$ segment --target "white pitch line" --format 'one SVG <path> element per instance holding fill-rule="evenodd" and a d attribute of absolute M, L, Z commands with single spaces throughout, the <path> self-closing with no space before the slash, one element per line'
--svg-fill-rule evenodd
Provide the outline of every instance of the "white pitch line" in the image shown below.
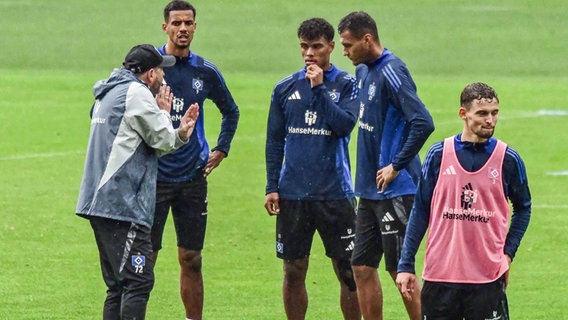
<path fill-rule="evenodd" d="M 539 115 L 550 116 L 567 116 L 568 114 L 568 110 L 540 110 L 536 113 Z"/>
<path fill-rule="evenodd" d="M 548 172 L 544 173 L 547 175 L 556 176 L 568 176 L 568 171 L 557 171 L 555 172 Z"/>
<path fill-rule="evenodd" d="M 83 151 L 69 151 L 65 152 L 42 153 L 19 155 L 8 156 L 0 157 L 0 161 L 27 160 L 25 159 L 47 158 L 60 157 L 80 154 L 85 152 Z"/>

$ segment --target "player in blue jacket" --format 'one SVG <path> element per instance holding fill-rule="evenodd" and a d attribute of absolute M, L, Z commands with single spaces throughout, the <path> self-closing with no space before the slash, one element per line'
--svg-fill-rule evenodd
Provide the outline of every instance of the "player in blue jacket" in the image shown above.
<path fill-rule="evenodd" d="M 167 44 L 157 49 L 163 54 L 174 55 L 177 60 L 175 65 L 164 69 L 166 82 L 171 88 L 174 95 L 171 116 L 174 127 L 178 126 L 180 117 L 191 103 L 199 103 L 200 111 L 194 134 L 186 146 L 159 159 L 156 207 L 152 238 L 155 259 L 162 246 L 162 237 L 168 213 L 171 209 L 177 236 L 178 256 L 181 270 L 180 279 L 181 295 L 187 319 L 201 319 L 202 315 L 204 290 L 203 285 L 201 252 L 203 247 L 207 220 L 207 177 L 229 153 L 230 145 L 235 133 L 239 118 L 239 110 L 219 70 L 210 62 L 190 51 L 190 46 L 196 27 L 196 9 L 186 1 L 171 1 L 164 9 L 164 22 L 161 27 L 168 36 Z M 207 98 L 217 106 L 222 116 L 221 128 L 216 144 L 211 150 L 205 137 L 204 120 L 204 102 Z"/>
<path fill-rule="evenodd" d="M 331 64 L 330 57 L 334 47 L 334 28 L 326 21 L 318 17 L 303 22 L 297 31 L 305 67 L 280 81 L 274 88 L 268 117 L 266 145 L 266 162 L 267 178 L 265 207 L 270 215 L 277 215 L 276 230 L 276 254 L 284 262 L 283 300 L 288 319 L 305 319 L 308 301 L 305 283 L 312 241 L 316 230 L 322 239 L 327 255 L 331 259 L 341 287 L 341 307 L 345 319 L 360 319 L 355 284 L 350 264 L 355 228 L 354 198 L 351 179 L 348 146 L 350 134 L 356 122 L 358 109 L 356 98 L 357 92 L 355 78 Z"/>
<path fill-rule="evenodd" d="M 352 258 L 352 264 L 358 289 L 358 297 L 362 313 L 365 319 L 382 319 L 382 291 L 377 270 L 380 261 L 384 253 L 386 269 L 394 281 L 408 219 L 420 174 L 421 166 L 418 152 L 434 129 L 432 118 L 417 94 L 415 84 L 405 64 L 388 50 L 381 45 L 375 21 L 366 12 L 352 12 L 341 20 L 338 27 L 344 54 L 358 67 L 356 72 L 360 101 L 355 194 L 360 197 L 357 215 L 357 222 L 355 245 Z M 420 297 L 418 289 L 411 300 L 404 300 L 410 319 L 420 319 Z"/>

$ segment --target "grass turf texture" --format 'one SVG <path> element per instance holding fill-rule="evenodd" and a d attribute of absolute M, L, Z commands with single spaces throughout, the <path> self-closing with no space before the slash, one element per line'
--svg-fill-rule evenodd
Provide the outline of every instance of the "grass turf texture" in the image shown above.
<path fill-rule="evenodd" d="M 198 29 L 191 49 L 215 63 L 222 71 L 241 110 L 241 120 L 230 155 L 210 177 L 209 220 L 204 254 L 205 300 L 205 319 L 284 319 L 281 295 L 282 262 L 274 257 L 274 220 L 264 212 L 264 143 L 268 105 L 273 84 L 302 66 L 295 31 L 301 20 L 320 15 L 335 25 L 344 14 L 353 10 L 366 10 L 376 18 L 383 43 L 406 62 L 416 81 L 420 95 L 435 119 L 436 130 L 421 153 L 432 143 L 462 130 L 457 111 L 460 90 L 469 82 L 484 81 L 496 88 L 501 100 L 501 115 L 496 135 L 517 150 L 526 162 L 533 199 L 533 219 L 512 267 L 509 299 L 512 319 L 566 319 L 567 257 L 567 176 L 550 176 L 549 172 L 568 171 L 566 116 L 539 115 L 539 110 L 567 110 L 568 62 L 564 57 L 568 32 L 568 4 L 563 1 L 482 1 L 474 4 L 464 1 L 391 1 L 383 3 L 358 0 L 317 2 L 299 1 L 196 1 Z M 89 127 L 88 113 L 92 100 L 91 88 L 94 81 L 106 77 L 134 44 L 145 42 L 160 45 L 167 39 L 160 28 L 165 1 L 0 1 L 2 41 L 0 65 L 0 203 L 3 215 L 0 225 L 1 260 L 0 287 L 0 319 L 100 319 L 104 290 L 95 243 L 88 222 L 74 215 Z M 173 226 L 169 223 L 156 272 L 156 283 L 148 309 L 148 319 L 180 319 L 184 317 L 178 293 L 178 270 Z M 340 319 L 337 283 L 319 240 L 314 241 L 307 283 L 310 299 L 307 319 Z M 383 270 L 385 319 L 405 319 L 405 312 L 394 286 Z M 219 122 L 217 110 L 210 102 L 206 104 L 207 135 L 213 145 Z M 337 65 L 352 72 L 354 67 L 342 56 L 339 42 L 332 58 Z"/>

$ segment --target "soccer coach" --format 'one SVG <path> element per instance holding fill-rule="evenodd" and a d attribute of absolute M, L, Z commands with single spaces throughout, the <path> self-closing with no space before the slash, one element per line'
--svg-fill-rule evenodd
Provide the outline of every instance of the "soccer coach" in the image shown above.
<path fill-rule="evenodd" d="M 113 70 L 109 78 L 96 83 L 93 90 L 96 99 L 91 114 L 91 126 L 84 171 L 76 211 L 77 215 L 89 219 L 98 247 L 103 278 L 107 287 L 107 296 L 104 304 L 103 319 L 144 320 L 148 299 L 154 283 L 153 262 L 149 259 L 151 252 L 150 230 L 153 220 L 158 156 L 180 147 L 186 143 L 193 132 L 198 114 L 198 105 L 194 103 L 184 115 L 178 129 L 173 128 L 169 114 L 173 97 L 168 86 L 162 86 L 164 74 L 163 68 L 175 64 L 175 58 L 171 56 L 162 56 L 151 44 L 134 46 L 126 56 L 122 68 Z"/>

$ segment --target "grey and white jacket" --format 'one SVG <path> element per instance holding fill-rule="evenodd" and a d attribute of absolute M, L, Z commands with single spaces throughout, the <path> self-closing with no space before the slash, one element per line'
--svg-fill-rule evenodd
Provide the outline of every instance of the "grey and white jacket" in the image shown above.
<path fill-rule="evenodd" d="M 155 202 L 158 156 L 168 153 L 182 146 L 185 142 L 180 139 L 176 130 L 172 126 L 169 114 L 159 108 L 149 88 L 130 71 L 122 68 L 113 70 L 109 78 L 98 82 L 94 85 L 93 92 L 96 99 L 92 111 L 90 133 L 83 176 L 76 211 L 79 216 L 87 217 L 94 216 L 130 222 L 148 227 L 152 227 Z"/>

